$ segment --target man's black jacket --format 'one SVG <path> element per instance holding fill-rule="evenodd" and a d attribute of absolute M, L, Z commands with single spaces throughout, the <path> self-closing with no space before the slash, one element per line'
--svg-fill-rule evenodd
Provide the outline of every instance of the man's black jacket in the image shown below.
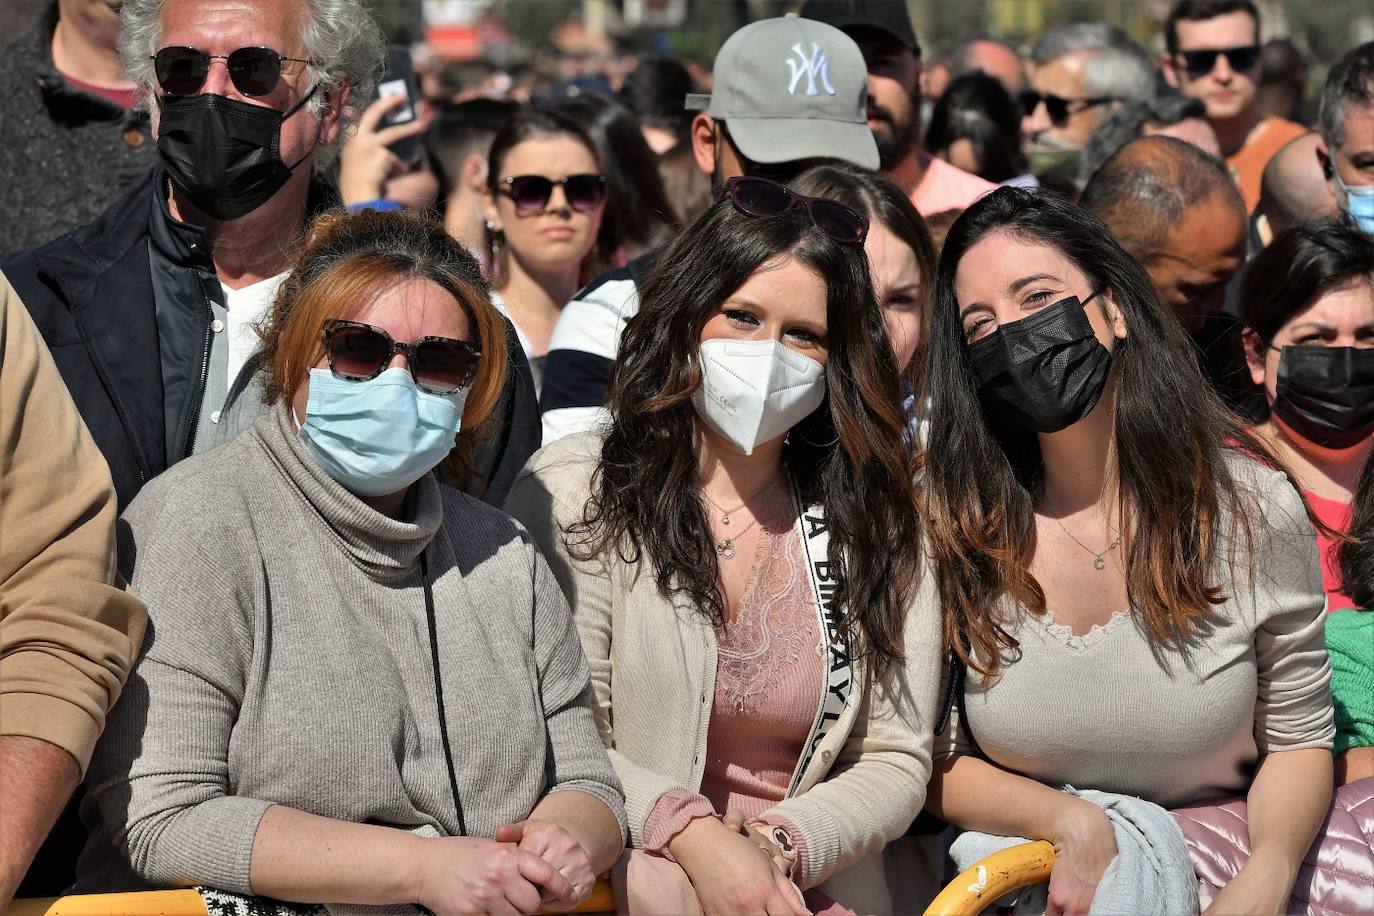
<path fill-rule="evenodd" d="M 163 262 L 157 280 L 150 265 L 151 221 L 165 213 L 161 188 L 165 188 L 166 174 L 158 164 L 91 223 L 46 244 L 0 262 L 0 267 L 31 313 L 95 441 L 109 464 L 122 511 L 147 481 L 187 454 L 191 446 L 167 448 L 169 422 L 194 429 L 207 366 L 202 357 L 210 314 L 201 291 L 205 282 L 214 282 L 208 242 L 193 226 L 174 225 L 187 252 L 180 263 Z M 493 424 L 494 436 L 476 455 L 477 471 L 466 490 L 499 506 L 524 461 L 539 447 L 540 425 L 527 360 L 508 326 L 512 369 Z M 185 306 L 184 319 L 172 323 L 175 340 L 160 339 L 153 285 L 158 282 L 158 292 Z"/>

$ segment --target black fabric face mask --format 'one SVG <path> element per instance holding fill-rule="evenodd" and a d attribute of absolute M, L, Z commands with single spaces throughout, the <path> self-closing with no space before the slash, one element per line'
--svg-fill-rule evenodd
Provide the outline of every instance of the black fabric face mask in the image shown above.
<path fill-rule="evenodd" d="M 1374 433 L 1374 348 L 1303 346 L 1286 346 L 1281 348 L 1273 412 L 1298 434 L 1320 446 L 1333 449 L 1350 448 Z"/>
<path fill-rule="evenodd" d="M 1065 298 L 1017 321 L 1004 325 L 969 345 L 970 358 L 981 383 L 981 395 L 990 408 L 1029 430 L 1044 433 L 1060 431 L 1085 417 L 1098 402 L 1108 378 L 1112 353 L 1097 340 L 1083 307 L 1099 293 L 1095 292 L 1082 302 L 1076 297 Z"/>
<path fill-rule="evenodd" d="M 209 93 L 191 96 L 164 96 L 159 98 L 158 153 L 174 185 L 202 212 L 220 221 L 239 218 L 262 205 L 288 181 L 296 167 L 309 156 L 309 152 L 290 167 L 281 161 L 279 148 L 281 123 L 301 108 L 315 93 L 314 87 L 286 113 Z"/>

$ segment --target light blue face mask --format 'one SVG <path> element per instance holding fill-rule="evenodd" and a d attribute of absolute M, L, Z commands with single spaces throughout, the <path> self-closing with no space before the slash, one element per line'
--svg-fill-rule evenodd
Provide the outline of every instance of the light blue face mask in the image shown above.
<path fill-rule="evenodd" d="M 1348 186 L 1338 174 L 1333 171 L 1333 184 L 1337 206 L 1342 212 L 1347 213 L 1363 232 L 1374 236 L 1374 186 Z"/>
<path fill-rule="evenodd" d="M 298 434 L 311 454 L 332 478 L 356 495 L 374 497 L 402 491 L 440 463 L 454 446 L 467 396 L 467 388 L 449 396 L 419 390 L 407 369 L 389 368 L 374 379 L 360 382 L 338 379 L 327 369 L 311 368 L 306 416 Z"/>

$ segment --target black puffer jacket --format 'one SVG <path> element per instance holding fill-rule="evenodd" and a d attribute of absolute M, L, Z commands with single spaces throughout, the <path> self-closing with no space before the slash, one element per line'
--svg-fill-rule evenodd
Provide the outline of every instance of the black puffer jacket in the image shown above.
<path fill-rule="evenodd" d="M 55 68 L 49 47 L 58 17 L 57 0 L 51 0 L 21 40 L 0 49 L 0 258 L 48 241 L 95 219 L 116 197 L 142 175 L 155 158 L 155 146 L 150 137 L 146 113 L 128 111 L 109 101 L 69 85 Z"/>

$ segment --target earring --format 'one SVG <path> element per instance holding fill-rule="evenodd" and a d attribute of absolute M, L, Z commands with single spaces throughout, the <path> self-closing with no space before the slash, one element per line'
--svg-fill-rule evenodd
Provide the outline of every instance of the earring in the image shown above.
<path fill-rule="evenodd" d="M 502 231 L 496 227 L 492 221 L 487 220 L 485 224 L 487 231 L 489 251 L 488 273 L 493 277 L 497 276 L 500 271 L 500 260 L 504 237 Z"/>

